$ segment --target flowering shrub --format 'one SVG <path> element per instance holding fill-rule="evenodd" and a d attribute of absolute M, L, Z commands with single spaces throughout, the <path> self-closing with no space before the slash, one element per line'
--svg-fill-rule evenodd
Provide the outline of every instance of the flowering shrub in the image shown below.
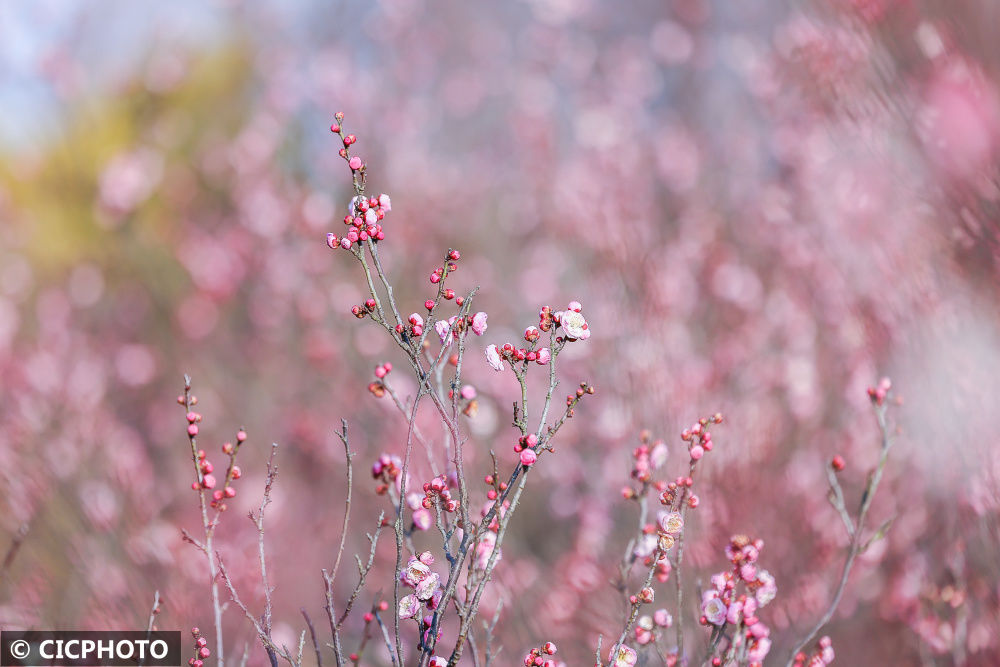
<path fill-rule="evenodd" d="M 347 494 L 340 543 L 332 570 L 322 570 L 333 651 L 337 666 L 361 662 L 373 620 L 378 624 L 386 657 L 392 665 L 457 665 L 468 652 L 475 664 L 494 662 L 491 635 L 502 609 L 498 605 L 492 623 L 484 625 L 485 645 L 480 654 L 474 625 L 487 588 L 502 557 L 502 548 L 532 471 L 543 457 L 555 456 L 556 434 L 595 387 L 583 381 L 556 413 L 557 359 L 567 346 L 589 339 L 592 332 L 577 300 L 563 310 L 541 307 L 537 326 L 527 326 L 519 343 L 491 343 L 484 348 L 485 363 L 499 374 L 509 370 L 520 389 L 520 400 L 513 403 L 512 424 L 519 434 L 512 448 L 517 459 L 509 473 L 503 475 L 500 456 L 491 448 L 492 469 L 485 477 L 486 493 L 469 486 L 465 451 L 471 444 L 467 426 L 478 391 L 462 379 L 468 344 L 487 333 L 488 314 L 471 310 L 478 287 L 460 297 L 450 286 L 462 255 L 452 248 L 428 278 L 434 294 L 422 304 L 426 315 L 415 312 L 404 319 L 379 255 L 379 243 L 387 238 L 382 223 L 391 206 L 388 195 L 367 196 L 368 166 L 349 149 L 358 139 L 343 130 L 344 113 L 337 113 L 332 129 L 344 146 L 338 150 L 350 169 L 355 192 L 343 221 L 348 231 L 341 236 L 328 232 L 328 248 L 348 250 L 360 266 L 368 290 L 363 303 L 350 308 L 355 318 L 370 320 L 392 339 L 416 378 L 416 394 L 402 398 L 389 384 L 392 362 L 378 364 L 369 391 L 376 399 L 390 398 L 407 428 L 401 451 L 382 453 L 370 467 L 378 495 L 389 497 L 371 535 L 367 565 L 357 556 L 359 580 L 338 615 L 334 589 L 351 522 L 353 470 L 347 419 L 338 434 L 345 449 Z M 623 497 L 640 505 L 638 532 L 628 543 L 619 571 L 619 589 L 626 597 L 626 622 L 607 659 L 607 667 L 632 667 L 650 647 L 665 665 L 689 664 L 693 651 L 685 650 L 683 561 L 688 513 L 702 504 L 693 490 L 702 459 L 716 447 L 709 427 L 723 424 L 722 414 L 702 418 L 680 434 L 689 460 L 683 474 L 671 482 L 660 480 L 670 448 L 645 433 L 633 454 L 632 483 L 623 488 Z M 254 629 L 273 666 L 280 658 L 295 667 L 302 664 L 306 630 L 301 631 L 297 653 L 274 640 L 264 521 L 276 476 L 276 444 L 271 448 L 262 503 L 248 515 L 257 529 L 259 566 L 264 595 L 263 614 L 252 612 L 241 598 L 213 541 L 220 517 L 236 493 L 232 483 L 242 476 L 235 459 L 248 437 L 243 429 L 221 448 L 229 463 L 219 485 L 213 465 L 197 444 L 201 417 L 189 378 L 185 377 L 185 391 L 176 401 L 184 407 L 204 536 L 184 536 L 207 558 L 219 666 L 224 665 L 219 578 Z M 704 660 L 713 664 L 761 666 L 772 646 L 771 630 L 757 615 L 777 594 L 776 578 L 758 564 L 764 541 L 737 534 L 724 549 L 731 568 L 711 576 L 711 587 L 701 592 L 700 624 L 711 629 Z M 847 465 L 839 454 L 829 462 L 830 499 L 842 518 L 850 539 L 840 583 L 825 615 L 799 646 L 805 645 L 832 618 L 856 556 L 887 532 L 889 523 L 867 535 L 865 520 L 883 472 L 891 444 L 885 415 L 892 383 L 885 379 L 868 391 L 883 434 L 880 462 L 867 484 L 856 520 L 849 514 L 837 476 Z M 390 527 L 396 541 L 391 606 L 367 590 L 382 528 Z M 356 652 L 346 653 L 343 625 L 362 596 L 373 599 Z M 672 613 L 664 607 L 640 618 L 640 611 L 656 599 L 654 583 L 666 584 L 673 578 L 676 602 Z M 544 366 L 545 391 L 537 419 L 529 409 L 529 369 Z M 416 443 L 423 449 L 433 477 L 422 485 L 423 495 L 410 489 Z M 788 664 L 828 664 L 834 659 L 830 639 L 824 636 L 813 658 L 795 650 Z M 556 667 L 554 643 L 549 642 L 525 655 L 525 667 Z M 422 398 L 431 404 L 439 422 L 437 438 L 420 430 L 416 419 Z M 417 550 L 415 534 L 437 528 L 439 560 L 431 550 Z M 301 609 L 319 665 L 323 652 L 306 608 Z M 190 659 L 190 667 L 200 667 L 210 653 L 196 628 L 197 657 Z M 631 573 L 638 562 L 646 568 L 638 591 L 630 594 Z M 647 498 L 655 491 L 662 508 L 649 524 Z M 604 664 L 598 644 L 595 667 Z"/>
<path fill-rule="evenodd" d="M 339 4 L 335 20 L 314 2 L 205 4 L 215 29 L 209 36 L 182 7 L 160 14 L 29 5 L 28 19 L 0 21 L 12 74 L 0 83 L 11 104 L 0 132 L 19 141 L 0 150 L 0 453 L 0 617 L 7 627 L 132 627 L 160 590 L 160 627 L 201 627 L 213 660 L 268 662 L 253 625 L 233 602 L 218 562 L 255 619 L 265 607 L 256 522 L 273 440 L 279 472 L 267 507 L 265 552 L 272 611 L 271 641 L 294 656 L 305 628 L 304 662 L 315 662 L 305 607 L 328 665 L 326 595 L 342 534 L 345 449 L 333 427 L 349 417 L 353 516 L 331 593 L 338 621 L 363 570 L 366 582 L 339 629 L 345 661 L 366 641 L 361 664 L 390 664 L 379 621 L 394 625 L 395 509 L 401 501 L 416 555 L 430 550 L 441 579 L 449 571 L 435 517 L 463 521 L 441 418 L 427 395 L 417 408 L 406 497 L 398 496 L 409 418 L 420 383 L 395 340 L 366 314 L 367 287 L 343 209 L 356 194 L 348 164 L 322 139 L 333 100 L 345 101 L 366 172 L 368 205 L 384 190 L 381 251 L 408 337 L 416 325 L 436 352 L 443 336 L 457 349 L 458 298 L 483 285 L 466 317 L 489 312 L 483 337 L 467 334 L 462 386 L 456 388 L 464 445 L 473 523 L 501 493 L 521 455 L 536 459 L 470 632 L 482 662 L 487 623 L 496 664 L 514 663 L 548 639 L 568 665 L 607 662 L 637 599 L 641 604 L 620 652 L 656 664 L 677 649 L 679 624 L 690 662 L 704 658 L 716 626 L 699 624 L 702 599 L 734 533 L 764 540 L 759 564 L 774 576 L 779 594 L 757 616 L 770 629 L 767 665 L 836 651 L 837 664 L 997 664 L 998 364 L 996 197 L 998 56 L 982 4 L 818 0 L 795 4 L 645 3 L 622 13 L 614 3 L 419 3 L 390 1 Z M 527 324 L 540 330 L 528 379 L 533 434 L 549 368 L 537 307 L 566 312 L 569 298 L 580 298 L 591 338 L 567 344 L 557 361 L 563 385 L 585 378 L 601 390 L 564 423 L 551 452 L 523 446 L 509 416 L 521 389 L 510 368 Z M 707 408 L 726 414 L 694 477 L 698 508 L 686 512 L 682 568 L 672 566 L 680 541 L 655 561 L 660 490 L 649 489 L 644 545 L 623 588 L 618 573 L 625 548 L 639 533 L 637 504 L 618 493 L 632 469 L 656 464 L 655 483 L 687 476 L 690 444 L 675 437 Z M 880 454 L 867 427 L 865 385 L 884 368 L 907 394 L 895 417 L 902 431 L 859 535 L 850 528 Z M 183 440 L 181 409 L 171 405 L 181 368 L 195 374 L 199 435 L 215 486 L 201 491 L 212 530 L 224 646 L 217 646 L 209 558 L 182 535 L 205 545 L 204 519 L 189 483 L 201 484 Z M 241 424 L 247 432 L 227 499 L 225 443 Z M 440 266 L 456 299 L 442 301 L 432 321 L 422 303 L 436 293 Z M 665 439 L 639 460 L 630 456 L 641 425 Z M 25 81 L 48 103 L 48 113 L 18 112 Z M 482 571 L 495 552 L 492 529 L 466 558 Z M 440 644 L 451 650 L 458 631 L 454 606 L 443 615 Z M 851 523 L 826 498 L 833 472 Z M 403 622 L 406 652 L 414 653 L 420 617 Z M 725 658 L 738 627 L 727 622 L 715 657 Z M 641 602 L 646 572 L 655 564 L 651 603 Z M 121 34 L 137 34 L 141 55 L 118 43 Z M 449 246 L 462 250 L 453 275 L 443 255 Z M 384 452 L 386 475 L 364 481 Z M 328 231 L 338 236 L 336 252 L 318 241 Z M 888 534 L 864 548 L 890 517 Z M 400 599 L 417 592 L 400 581 Z"/>

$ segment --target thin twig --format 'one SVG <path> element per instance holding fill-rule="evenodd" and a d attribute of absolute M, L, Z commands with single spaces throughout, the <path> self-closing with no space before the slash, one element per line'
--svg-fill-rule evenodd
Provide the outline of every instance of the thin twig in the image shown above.
<path fill-rule="evenodd" d="M 855 529 L 851 537 L 840 578 L 832 599 L 825 612 L 809 632 L 793 649 L 786 666 L 792 667 L 795 655 L 811 642 L 833 616 L 846 588 L 850 573 L 857 557 L 862 552 L 864 544 L 862 537 L 867 516 L 882 476 L 893 441 L 886 418 L 886 404 L 876 405 L 875 409 L 881 440 L 879 461 L 863 493 Z"/>
<path fill-rule="evenodd" d="M 322 667 L 322 660 L 321 653 L 316 634 L 315 628 L 304 606 L 300 611 L 304 618 L 308 628 L 315 653 L 317 661 L 317 667 Z"/>

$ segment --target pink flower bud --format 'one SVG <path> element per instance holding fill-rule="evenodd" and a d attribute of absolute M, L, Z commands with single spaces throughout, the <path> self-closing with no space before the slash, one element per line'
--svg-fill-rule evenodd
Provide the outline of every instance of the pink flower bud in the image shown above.
<path fill-rule="evenodd" d="M 524 449 L 520 454 L 520 460 L 522 465 L 530 467 L 537 461 L 537 455 L 534 450 L 530 449 Z"/>

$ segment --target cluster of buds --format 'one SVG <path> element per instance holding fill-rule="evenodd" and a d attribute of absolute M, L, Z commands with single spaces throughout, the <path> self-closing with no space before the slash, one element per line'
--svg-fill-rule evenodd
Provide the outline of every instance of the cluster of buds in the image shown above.
<path fill-rule="evenodd" d="M 229 442 L 224 443 L 222 447 L 222 453 L 229 457 L 229 466 L 224 478 L 223 489 L 217 489 L 218 481 L 215 475 L 215 466 L 207 457 L 205 450 L 199 449 L 195 451 L 195 462 L 197 467 L 198 479 L 191 484 L 192 489 L 199 492 L 206 490 L 212 491 L 211 507 L 223 512 L 227 507 L 224 501 L 235 497 L 237 491 L 228 483 L 241 477 L 241 469 L 233 463 L 240 445 L 247 439 L 246 431 L 240 430 L 237 434 L 237 442 L 235 446 Z M 199 424 L 202 420 L 202 415 L 189 408 L 197 403 L 197 397 L 193 396 L 188 398 L 182 395 L 177 398 L 179 405 L 188 406 L 186 417 L 188 424 L 187 431 L 193 446 L 199 431 Z"/>
<path fill-rule="evenodd" d="M 868 388 L 867 392 L 872 403 L 879 406 L 883 405 L 891 389 L 892 384 L 889 378 L 883 377 L 879 382 L 877 386 Z"/>
<path fill-rule="evenodd" d="M 711 417 L 700 419 L 688 429 L 683 430 L 681 436 L 682 440 L 688 443 L 689 451 L 692 462 L 700 460 L 706 452 L 712 451 L 713 446 L 711 434 L 707 429 L 709 424 L 721 424 L 723 420 L 721 413 L 717 413 Z"/>
<path fill-rule="evenodd" d="M 824 667 L 830 664 L 834 661 L 835 655 L 832 645 L 832 641 L 829 636 L 824 636 L 819 639 L 813 652 L 809 655 L 803 652 L 799 652 L 794 656 L 793 667 Z"/>
<path fill-rule="evenodd" d="M 585 395 L 592 395 L 596 392 L 596 388 L 586 382 L 581 382 L 579 387 L 574 394 L 567 395 L 566 399 L 567 411 L 567 417 L 574 417 L 574 405 Z"/>
<path fill-rule="evenodd" d="M 652 443 L 649 431 L 643 431 L 640 435 L 640 445 L 634 449 L 632 454 L 633 462 L 630 476 L 642 484 L 652 483 L 652 476 L 654 471 L 663 466 L 668 456 L 668 448 L 663 440 L 657 440 Z M 627 494 L 627 498 L 632 497 Z"/>
<path fill-rule="evenodd" d="M 525 656 L 523 661 L 524 667 L 559 667 L 566 663 L 558 662 L 550 657 L 556 654 L 557 650 L 556 645 L 552 642 L 547 642 L 540 647 L 532 648 Z"/>
<path fill-rule="evenodd" d="M 423 317 L 417 313 L 411 313 L 407 320 L 407 324 L 398 324 L 395 328 L 396 333 L 402 336 L 406 336 L 418 339 L 423 335 L 424 321 Z"/>
<path fill-rule="evenodd" d="M 505 370 L 504 361 L 508 362 L 513 366 L 520 362 L 534 362 L 540 365 L 547 365 L 551 359 L 551 351 L 547 346 L 538 349 L 526 348 L 519 348 L 512 344 L 506 343 L 501 346 L 490 344 L 486 349 L 487 360 L 491 367 L 498 372 Z"/>
<path fill-rule="evenodd" d="M 449 490 L 447 478 L 443 475 L 439 475 L 430 481 L 423 484 L 423 488 L 425 495 L 422 501 L 423 508 L 428 509 L 434 507 L 437 501 L 440 500 L 440 504 L 447 512 L 455 512 L 458 506 L 457 501 L 452 498 Z"/>
<path fill-rule="evenodd" d="M 353 172 L 359 173 L 363 176 L 366 167 L 360 157 L 350 155 L 350 146 L 356 143 L 357 139 L 355 135 L 345 133 L 344 129 L 342 125 L 345 116 L 343 112 L 337 112 L 335 115 L 335 121 L 330 127 L 331 132 L 338 135 L 342 141 L 343 146 L 338 152 L 339 156 L 349 163 L 347 164 Z"/>
<path fill-rule="evenodd" d="M 539 439 L 536 434 L 532 433 L 525 436 L 520 437 L 514 447 L 515 453 L 519 453 L 521 464 L 527 467 L 532 466 L 537 460 L 538 456 L 536 449 L 539 443 Z"/>
<path fill-rule="evenodd" d="M 701 501 L 698 496 L 690 492 L 690 488 L 694 485 L 692 476 L 680 476 L 674 481 L 667 484 L 660 496 L 660 500 L 661 504 L 671 507 L 681 504 L 677 501 L 686 502 L 688 506 L 693 509 L 697 508 Z"/>
<path fill-rule="evenodd" d="M 671 627 L 673 623 L 672 615 L 665 609 L 661 608 L 656 611 L 651 615 L 643 615 L 638 619 L 634 632 L 636 643 L 640 645 L 646 645 L 651 643 L 658 639 L 665 629 Z"/>
<path fill-rule="evenodd" d="M 488 314 L 483 311 L 461 318 L 455 316 L 437 321 L 435 325 L 435 330 L 441 341 L 442 345 L 447 345 L 458 338 L 463 330 L 468 329 L 478 336 L 484 335 L 488 327 Z M 435 303 L 430 300 L 424 304 L 432 309 Z M 452 291 L 446 289 L 446 293 Z"/>
<path fill-rule="evenodd" d="M 745 645 L 749 664 L 760 666 L 771 648 L 770 629 L 757 618 L 757 611 L 774 599 L 777 591 L 774 577 L 765 570 L 758 568 L 757 563 L 764 542 L 760 539 L 752 540 L 743 534 L 732 537 L 724 552 L 732 565 L 732 570 L 718 573 L 711 578 L 712 587 L 702 594 L 702 615 L 700 621 L 703 625 L 714 626 L 721 631 L 729 624 L 736 628 L 733 640 L 734 645 Z M 720 660 L 712 664 L 722 664 Z"/>
<path fill-rule="evenodd" d="M 385 387 L 382 381 L 392 369 L 392 364 L 388 362 L 387 363 L 376 366 L 374 373 L 376 378 L 377 379 L 368 385 L 368 390 L 377 398 L 382 398 L 385 394 Z"/>
<path fill-rule="evenodd" d="M 376 310 L 377 305 L 375 299 L 369 298 L 361 305 L 352 306 L 351 311 L 354 316 L 359 319 L 362 319 Z"/>
<path fill-rule="evenodd" d="M 189 659 L 188 663 L 190 667 L 203 667 L 204 661 L 212 654 L 207 647 L 207 640 L 202 636 L 199 628 L 195 627 L 190 630 L 194 640 L 194 646 L 195 656 Z"/>
<path fill-rule="evenodd" d="M 391 484 L 397 484 L 402 471 L 402 461 L 398 456 L 382 453 L 372 466 L 372 474 L 373 478 L 381 482 L 376 488 L 376 493 L 380 495 L 386 494 Z"/>
<path fill-rule="evenodd" d="M 211 507 L 224 512 L 227 508 L 225 501 L 236 496 L 236 489 L 228 483 L 241 478 L 241 470 L 233 461 L 239 447 L 246 439 L 246 433 L 242 430 L 237 433 L 237 445 L 227 442 L 222 445 L 222 452 L 230 457 L 230 462 L 226 482 L 223 489 L 215 489 L 212 493 Z M 216 486 L 216 480 L 212 474 L 213 466 L 207 459 L 204 450 L 198 450 L 199 468 L 202 473 L 202 483 L 200 488 L 211 489 Z M 199 488 L 198 484 L 192 484 L 192 488 Z"/>
<path fill-rule="evenodd" d="M 629 602 L 634 605 L 639 604 L 651 604 L 654 600 L 655 596 L 654 589 L 648 586 L 643 588 L 636 594 L 630 595 Z"/>
<path fill-rule="evenodd" d="M 458 268 L 456 263 L 461 257 L 459 250 L 452 249 L 447 252 L 445 264 L 436 268 L 429 276 L 429 282 L 436 285 L 440 283 Z M 450 300 L 456 298 L 454 291 L 450 290 L 443 290 L 441 294 L 444 298 Z M 460 296 L 458 305 L 462 306 Z"/>
<path fill-rule="evenodd" d="M 496 500 L 499 494 L 506 490 L 508 487 L 507 483 L 502 481 L 497 480 L 493 474 L 485 476 L 484 482 L 491 487 L 487 492 L 487 498 L 491 501 Z"/>
<path fill-rule="evenodd" d="M 343 220 L 348 229 L 341 237 L 331 232 L 327 234 L 327 245 L 332 249 L 341 248 L 347 250 L 351 249 L 354 244 L 360 245 L 369 240 L 377 242 L 386 238 L 381 223 L 386 213 L 391 210 L 391 201 L 389 196 L 383 193 L 377 198 L 373 197 L 369 198 L 362 195 L 355 196 L 349 203 L 349 211 Z"/>

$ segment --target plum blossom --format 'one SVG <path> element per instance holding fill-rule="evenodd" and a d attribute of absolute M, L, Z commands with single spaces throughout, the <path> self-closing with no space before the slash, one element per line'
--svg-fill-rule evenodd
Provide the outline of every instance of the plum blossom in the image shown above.
<path fill-rule="evenodd" d="M 681 531 L 684 525 L 684 520 L 682 516 L 679 512 L 670 512 L 660 516 L 659 521 L 661 529 L 666 533 L 673 535 L 675 535 Z"/>
<path fill-rule="evenodd" d="M 473 315 L 473 317 L 471 326 L 472 332 L 481 337 L 486 331 L 488 326 L 487 323 L 488 315 L 484 312 L 478 312 Z"/>
<path fill-rule="evenodd" d="M 400 576 L 401 580 L 408 585 L 416 587 L 431 574 L 430 568 L 425 564 L 415 557 L 411 557 L 406 567 L 401 571 Z"/>
<path fill-rule="evenodd" d="M 582 314 L 578 312 L 570 310 L 561 312 L 559 321 L 567 338 L 571 340 L 587 340 L 590 336 L 590 332 L 588 323 Z"/>
<path fill-rule="evenodd" d="M 747 653 L 747 657 L 750 662 L 761 663 L 767 655 L 771 646 L 771 640 L 765 637 L 752 642 Z"/>
<path fill-rule="evenodd" d="M 388 195 L 383 193 L 378 198 L 379 205 L 383 210 L 387 212 L 391 211 L 391 200 Z"/>
<path fill-rule="evenodd" d="M 774 577 L 766 570 L 760 570 L 757 574 L 756 580 L 760 585 L 755 592 L 756 601 L 761 608 L 766 605 L 776 597 L 777 589 Z"/>
<path fill-rule="evenodd" d="M 634 555 L 638 558 L 645 558 L 653 554 L 657 547 L 658 541 L 657 536 L 652 533 L 645 533 L 638 539 L 633 551 Z"/>
<path fill-rule="evenodd" d="M 432 572 L 425 578 L 416 585 L 416 596 L 421 600 L 427 600 L 431 598 L 439 586 L 440 584 L 440 576 L 436 573 Z"/>
<path fill-rule="evenodd" d="M 450 330 L 451 324 L 445 320 L 439 320 L 434 325 L 436 333 L 438 334 L 442 344 L 443 345 L 447 344 L 451 339 Z"/>
<path fill-rule="evenodd" d="M 433 515 L 429 510 L 422 507 L 419 509 L 414 511 L 412 515 L 412 520 L 415 528 L 422 531 L 429 530 L 433 524 Z"/>
<path fill-rule="evenodd" d="M 720 626 L 725 624 L 728 610 L 726 605 L 718 595 L 713 591 L 708 591 L 703 601 L 702 612 L 708 622 L 714 625 Z"/>
<path fill-rule="evenodd" d="M 743 610 L 743 603 L 737 599 L 729 605 L 727 612 L 726 621 L 731 624 L 737 624 L 740 620 Z"/>
<path fill-rule="evenodd" d="M 415 617 L 419 613 L 420 607 L 420 602 L 415 594 L 409 594 L 402 598 L 399 603 L 399 615 L 401 619 L 406 619 Z"/>
<path fill-rule="evenodd" d="M 495 344 L 491 344 L 485 349 L 486 357 L 488 362 L 494 370 L 499 372 L 504 370 L 504 364 L 497 347 Z"/>
<path fill-rule="evenodd" d="M 551 357 L 551 352 L 548 347 L 544 347 L 537 350 L 537 355 L 536 362 L 540 365 L 545 365 L 550 361 Z"/>
<path fill-rule="evenodd" d="M 487 531 L 483 536 L 476 548 L 476 567 L 479 569 L 485 569 L 495 549 L 496 541 L 496 534 L 492 531 Z M 502 550 L 497 552 L 497 561 L 502 557 Z"/>
<path fill-rule="evenodd" d="M 612 649 L 612 655 L 614 659 L 613 667 L 631 667 L 635 665 L 638 657 L 636 651 L 628 646 L 620 645 Z"/>

